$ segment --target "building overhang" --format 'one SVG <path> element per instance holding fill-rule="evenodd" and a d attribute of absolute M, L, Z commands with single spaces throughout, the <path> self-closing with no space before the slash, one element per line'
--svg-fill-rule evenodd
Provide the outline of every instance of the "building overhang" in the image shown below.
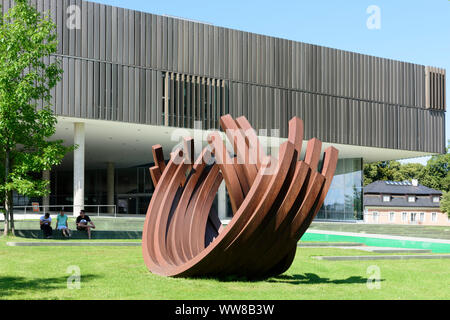
<path fill-rule="evenodd" d="M 73 145 L 74 123 L 81 122 L 85 123 L 86 145 L 86 169 L 94 169 L 105 168 L 105 164 L 109 162 L 115 163 L 115 167 L 129 167 L 145 165 L 153 162 L 152 145 L 161 144 L 164 149 L 166 160 L 173 150 L 182 140 L 182 136 L 192 136 L 195 140 L 203 139 L 202 145 L 206 147 L 206 139 L 208 131 L 141 124 L 114 121 L 96 120 L 58 116 L 58 122 L 56 126 L 56 132 L 52 139 L 63 139 L 66 145 Z M 432 155 L 431 153 L 403 150 L 386 149 L 371 147 L 339 144 L 323 142 L 323 151 L 330 146 L 334 146 L 339 150 L 341 159 L 348 158 L 363 158 L 366 163 L 381 161 L 406 159 Z M 261 137 L 261 143 L 272 146 L 272 155 L 277 153 L 277 146 L 287 140 L 283 138 L 271 138 Z M 66 170 L 72 169 L 73 163 L 73 153 L 69 153 L 65 158 L 60 168 Z M 305 140 L 303 149 L 305 150 L 307 142 Z"/>

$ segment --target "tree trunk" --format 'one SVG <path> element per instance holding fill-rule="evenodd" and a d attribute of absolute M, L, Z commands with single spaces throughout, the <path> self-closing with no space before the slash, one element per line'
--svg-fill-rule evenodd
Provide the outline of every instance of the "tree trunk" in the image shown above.
<path fill-rule="evenodd" d="M 9 216 L 6 209 L 7 207 L 6 201 L 7 197 L 7 190 L 5 190 L 4 193 L 4 202 L 3 204 L 4 208 L 3 212 L 4 216 L 4 228 L 3 235 L 6 236 L 8 235 L 9 229 Z M 6 175 L 8 174 L 9 168 L 7 170 L 6 164 L 7 162 L 5 157 L 5 176 L 2 182 L 3 182 L 4 185 L 6 185 Z"/>
<path fill-rule="evenodd" d="M 14 236 L 15 234 L 13 210 L 13 201 L 12 192 L 8 190 L 6 190 L 5 195 L 5 209 L 6 213 L 5 218 L 5 229 L 8 231 L 4 234 L 6 235 L 10 234 Z M 10 167 L 10 151 L 6 149 L 5 160 L 5 182 L 7 183 L 9 179 Z M 9 220 L 8 226 L 6 226 L 6 216 L 8 216 Z"/>
<path fill-rule="evenodd" d="M 5 237 L 8 233 L 9 227 L 9 218 L 6 212 L 6 209 L 4 212 L 4 220 L 5 218 L 4 225 L 4 229 L 3 234 Z"/>
<path fill-rule="evenodd" d="M 9 211 L 9 224 L 10 234 L 13 236 L 15 236 L 15 232 L 14 217 L 14 211 L 13 194 L 11 190 L 9 193 L 8 199 L 9 201 L 8 207 Z"/>

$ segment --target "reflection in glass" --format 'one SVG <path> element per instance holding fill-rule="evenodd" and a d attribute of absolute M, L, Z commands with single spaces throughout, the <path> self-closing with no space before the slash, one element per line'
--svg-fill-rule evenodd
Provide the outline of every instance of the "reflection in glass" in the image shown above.
<path fill-rule="evenodd" d="M 362 177 L 362 170 L 363 168 L 362 159 L 339 159 L 335 175 L 335 176 L 323 206 L 319 212 L 316 219 L 321 220 L 363 220 L 362 190 L 363 186 Z"/>

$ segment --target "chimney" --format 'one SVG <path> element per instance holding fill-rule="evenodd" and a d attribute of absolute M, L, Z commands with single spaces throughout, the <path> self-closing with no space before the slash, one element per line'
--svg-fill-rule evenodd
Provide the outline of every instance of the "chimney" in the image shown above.
<path fill-rule="evenodd" d="M 412 179 L 412 185 L 416 187 L 418 186 L 418 180 L 416 179 Z"/>

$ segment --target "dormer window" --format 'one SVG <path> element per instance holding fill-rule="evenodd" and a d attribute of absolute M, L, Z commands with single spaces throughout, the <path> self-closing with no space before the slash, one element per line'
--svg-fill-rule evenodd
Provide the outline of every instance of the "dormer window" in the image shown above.
<path fill-rule="evenodd" d="M 433 202 L 435 203 L 439 203 L 440 201 L 440 197 L 436 196 L 434 197 L 433 198 Z"/>
<path fill-rule="evenodd" d="M 416 201 L 416 197 L 414 196 L 408 196 L 408 202 L 412 203 Z"/>
<path fill-rule="evenodd" d="M 383 198 L 383 202 L 390 202 L 391 198 L 389 195 L 384 195 Z"/>

